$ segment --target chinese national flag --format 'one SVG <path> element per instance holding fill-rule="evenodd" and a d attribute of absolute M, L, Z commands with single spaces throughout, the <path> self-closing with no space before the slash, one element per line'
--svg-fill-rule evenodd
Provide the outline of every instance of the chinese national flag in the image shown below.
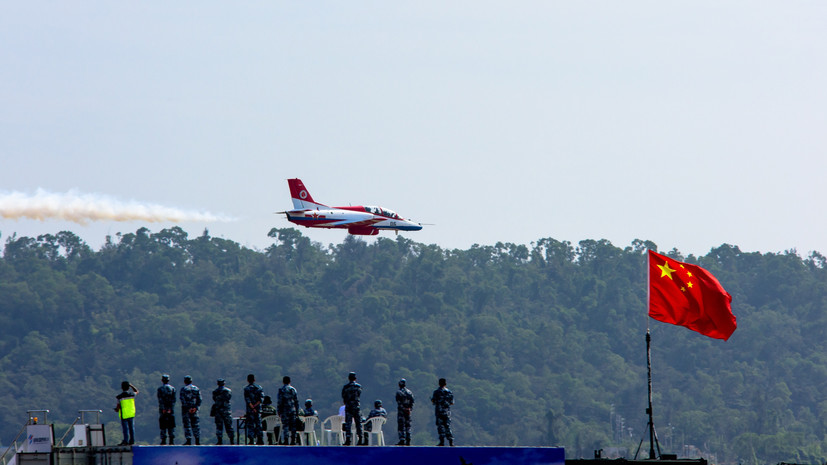
<path fill-rule="evenodd" d="M 731 310 L 731 295 L 727 293 L 714 276 L 699 266 L 680 262 L 649 250 L 649 316 L 660 321 L 685 327 L 709 337 L 727 340 L 737 327 L 736 319 Z"/>

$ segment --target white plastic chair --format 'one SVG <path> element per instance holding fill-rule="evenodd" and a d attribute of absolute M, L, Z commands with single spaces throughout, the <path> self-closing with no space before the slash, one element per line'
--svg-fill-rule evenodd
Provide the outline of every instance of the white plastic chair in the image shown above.
<path fill-rule="evenodd" d="M 386 418 L 380 416 L 371 418 L 366 421 L 363 426 L 363 430 L 368 436 L 368 445 L 375 445 L 384 446 L 385 444 L 382 428 L 383 424 L 386 422 Z M 366 424 L 371 424 L 370 431 L 365 428 Z"/>
<path fill-rule="evenodd" d="M 343 427 L 344 417 L 339 415 L 334 415 L 326 418 L 322 423 L 322 445 L 333 445 L 343 445 L 345 441 Z"/>
<path fill-rule="evenodd" d="M 300 416 L 299 418 L 304 424 L 304 430 L 298 432 L 299 442 L 300 445 L 313 446 L 317 446 L 317 438 L 315 430 L 315 427 L 319 417 L 313 416 Z"/>
<path fill-rule="evenodd" d="M 267 438 L 269 444 L 278 444 L 279 438 L 281 434 L 281 423 L 279 415 L 268 415 L 261 418 L 262 424 L 262 428 Z M 279 429 L 277 434 L 276 429 Z"/>

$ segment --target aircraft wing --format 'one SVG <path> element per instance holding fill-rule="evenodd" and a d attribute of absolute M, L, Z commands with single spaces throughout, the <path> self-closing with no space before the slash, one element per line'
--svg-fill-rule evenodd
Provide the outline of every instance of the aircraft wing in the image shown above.
<path fill-rule="evenodd" d="M 385 218 L 373 218 L 366 220 L 343 220 L 336 223 L 337 226 L 358 227 L 368 227 L 372 225 L 385 220 Z"/>

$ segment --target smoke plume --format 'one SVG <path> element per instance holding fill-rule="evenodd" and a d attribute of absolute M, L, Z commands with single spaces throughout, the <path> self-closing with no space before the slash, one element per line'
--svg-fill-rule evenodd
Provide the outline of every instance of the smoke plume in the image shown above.
<path fill-rule="evenodd" d="M 53 193 L 38 189 L 34 195 L 17 192 L 4 193 L 0 191 L 0 217 L 11 219 L 28 219 L 45 220 L 54 219 L 71 221 L 82 225 L 97 221 L 198 222 L 221 222 L 232 221 L 232 219 L 207 212 L 199 212 L 131 201 L 126 202 L 98 194 L 83 194 L 73 190 L 66 193 Z"/>

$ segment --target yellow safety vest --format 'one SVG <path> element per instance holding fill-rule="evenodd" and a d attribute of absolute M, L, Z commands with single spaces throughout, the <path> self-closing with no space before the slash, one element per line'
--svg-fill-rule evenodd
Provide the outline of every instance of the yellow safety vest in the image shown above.
<path fill-rule="evenodd" d="M 120 419 L 126 419 L 133 418 L 136 416 L 135 397 L 125 397 L 120 400 Z"/>

